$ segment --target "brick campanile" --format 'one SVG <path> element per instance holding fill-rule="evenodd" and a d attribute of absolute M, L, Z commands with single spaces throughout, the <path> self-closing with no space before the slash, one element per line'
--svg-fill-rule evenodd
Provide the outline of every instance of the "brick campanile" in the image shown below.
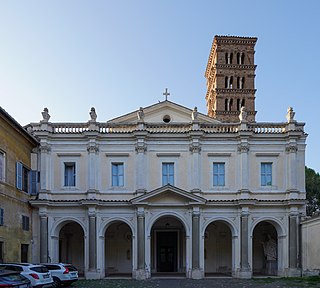
<path fill-rule="evenodd" d="M 256 65 L 254 63 L 254 49 L 257 39 L 253 37 L 221 36 L 215 36 L 212 45 L 205 74 L 207 81 L 207 85 L 206 102 L 209 116 L 223 122 L 239 122 L 239 115 L 241 107 L 244 106 L 247 112 L 247 120 L 254 123 L 256 114 L 255 107 L 255 94 L 256 90 L 254 85 Z"/>

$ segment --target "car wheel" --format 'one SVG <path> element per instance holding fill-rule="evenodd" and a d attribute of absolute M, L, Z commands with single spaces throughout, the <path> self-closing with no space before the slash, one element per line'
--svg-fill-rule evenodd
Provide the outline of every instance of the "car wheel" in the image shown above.
<path fill-rule="evenodd" d="M 57 288 L 61 287 L 61 282 L 59 278 L 55 277 L 53 277 L 53 280 L 54 282 L 52 287 Z"/>

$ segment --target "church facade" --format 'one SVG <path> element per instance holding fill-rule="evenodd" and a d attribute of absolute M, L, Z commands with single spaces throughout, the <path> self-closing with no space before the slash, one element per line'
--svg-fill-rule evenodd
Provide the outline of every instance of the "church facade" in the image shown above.
<path fill-rule="evenodd" d="M 256 38 L 221 36 L 215 36 L 206 71 L 208 92 L 206 96 L 208 116 L 198 112 L 196 108 L 190 109 L 167 100 L 132 112 L 106 122 L 98 122 L 95 109 L 91 108 L 89 121 L 85 123 L 52 123 L 47 108 L 42 113 L 43 119 L 38 123 L 30 123 L 26 129 L 39 140 L 38 165 L 40 171 L 38 196 L 30 202 L 34 209 L 33 223 L 34 262 L 72 262 L 88 280 L 122 275 L 140 279 L 164 275 L 179 275 L 195 279 L 223 275 L 249 279 L 254 275 L 272 275 L 289 276 L 300 275 L 300 219 L 305 213 L 305 140 L 304 123 L 296 122 L 292 108 L 287 110 L 287 121 L 274 123 L 255 123 L 254 50 Z"/>

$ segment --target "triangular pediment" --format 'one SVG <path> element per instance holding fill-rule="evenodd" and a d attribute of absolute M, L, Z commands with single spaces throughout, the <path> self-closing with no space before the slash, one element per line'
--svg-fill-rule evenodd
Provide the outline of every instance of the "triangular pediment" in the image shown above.
<path fill-rule="evenodd" d="M 142 108 L 143 112 L 143 121 L 146 123 L 167 123 L 163 120 L 169 116 L 170 120 L 170 123 L 188 123 L 192 122 L 192 112 L 193 110 L 170 101 L 166 100 L 147 107 Z M 138 119 L 138 113 L 139 109 L 122 116 L 109 120 L 108 123 L 137 123 Z M 220 122 L 202 113 L 198 112 L 198 122 L 216 123 L 220 123 Z"/>
<path fill-rule="evenodd" d="M 140 205 L 144 204 L 145 205 L 161 205 L 168 206 L 172 205 L 176 206 L 197 205 L 201 205 L 206 203 L 206 199 L 183 190 L 176 187 L 168 184 L 157 189 L 132 199 L 131 202 L 133 204 Z"/>

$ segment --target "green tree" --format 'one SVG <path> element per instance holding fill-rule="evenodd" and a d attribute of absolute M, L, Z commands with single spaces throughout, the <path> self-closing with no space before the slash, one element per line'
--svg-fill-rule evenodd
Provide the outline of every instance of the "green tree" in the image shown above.
<path fill-rule="evenodd" d="M 315 212 L 320 210 L 320 177 L 319 173 L 318 173 L 312 169 L 305 166 L 306 191 L 307 203 L 307 215 L 310 216 Z"/>

